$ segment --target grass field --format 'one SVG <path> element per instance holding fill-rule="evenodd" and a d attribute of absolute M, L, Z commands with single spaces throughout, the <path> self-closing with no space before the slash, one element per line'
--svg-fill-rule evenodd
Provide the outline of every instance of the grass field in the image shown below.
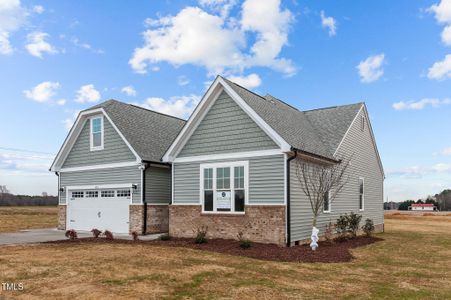
<path fill-rule="evenodd" d="M 48 207 L 28 206 L 23 207 L 0 207 L 0 232 L 14 232 L 19 230 L 37 228 L 48 228 L 57 226 L 57 214 L 58 210 L 56 206 Z"/>
<path fill-rule="evenodd" d="M 354 260 L 349 263 L 328 264 L 318 263 L 278 263 L 186 249 L 139 245 L 111 244 L 86 244 L 82 245 L 54 244 L 0 247 L 0 282 L 20 282 L 24 284 L 24 292 L 0 292 L 0 296 L 48 298 L 109 298 L 184 299 L 188 298 L 203 299 L 283 299 L 287 298 L 346 299 L 366 299 L 370 298 L 389 299 L 451 299 L 451 216 L 426 217 L 390 216 L 386 221 L 386 232 L 379 235 L 384 241 L 353 250 Z"/>

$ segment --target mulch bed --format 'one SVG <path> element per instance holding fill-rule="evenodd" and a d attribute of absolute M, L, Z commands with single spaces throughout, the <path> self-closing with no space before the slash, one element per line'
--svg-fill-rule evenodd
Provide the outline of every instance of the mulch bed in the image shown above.
<path fill-rule="evenodd" d="M 207 243 L 203 244 L 195 244 L 193 239 L 177 238 L 173 238 L 167 241 L 156 240 L 148 241 L 137 241 L 116 239 L 110 240 L 103 238 L 83 238 L 75 240 L 65 240 L 53 242 L 47 242 L 53 244 L 61 244 L 73 243 L 82 244 L 105 243 L 153 245 L 159 246 L 176 247 L 181 247 L 214 252 L 238 256 L 243 256 L 262 260 L 288 262 L 315 262 L 330 263 L 349 262 L 354 258 L 349 250 L 384 240 L 380 238 L 374 237 L 359 236 L 359 237 L 342 241 L 330 242 L 319 242 L 319 247 L 316 251 L 312 251 L 309 245 L 302 245 L 291 247 L 280 247 L 276 245 L 257 243 L 252 243 L 250 248 L 246 249 L 239 248 L 239 242 L 234 240 L 214 239 L 209 239 Z"/>

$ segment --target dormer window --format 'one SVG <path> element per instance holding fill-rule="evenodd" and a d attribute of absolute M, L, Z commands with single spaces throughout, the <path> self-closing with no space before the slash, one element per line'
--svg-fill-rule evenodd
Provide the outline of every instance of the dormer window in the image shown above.
<path fill-rule="evenodd" d="M 103 121 L 103 116 L 95 116 L 97 117 L 92 117 L 90 120 L 90 127 L 91 131 L 90 140 L 90 149 L 91 151 L 102 150 L 104 145 L 103 144 L 103 139 L 104 135 L 103 128 L 104 130 Z"/>

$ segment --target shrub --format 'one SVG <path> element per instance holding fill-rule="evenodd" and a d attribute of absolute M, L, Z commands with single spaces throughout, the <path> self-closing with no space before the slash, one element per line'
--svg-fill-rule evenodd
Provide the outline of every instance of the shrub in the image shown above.
<path fill-rule="evenodd" d="M 360 227 L 360 222 L 362 218 L 362 215 L 356 214 L 352 212 L 348 215 L 347 214 L 348 226 L 348 231 L 351 233 L 352 237 L 356 237 L 357 235 L 357 233 Z"/>
<path fill-rule="evenodd" d="M 345 215 L 340 215 L 340 216 L 336 221 L 336 230 L 339 235 L 340 238 L 342 239 L 346 238 L 346 236 L 348 228 L 348 218 L 347 214 L 343 214 Z"/>
<path fill-rule="evenodd" d="M 77 233 L 74 229 L 70 229 L 65 232 L 65 236 L 71 240 L 76 240 L 78 238 L 78 234 Z"/>
<path fill-rule="evenodd" d="M 326 241 L 330 242 L 333 241 L 333 236 L 336 226 L 336 225 L 331 222 L 330 222 L 326 225 L 325 232 L 325 237 Z"/>
<path fill-rule="evenodd" d="M 139 240 L 139 236 L 138 232 L 134 231 L 131 233 L 133 240 L 134 241 L 138 241 Z"/>
<path fill-rule="evenodd" d="M 198 228 L 197 229 L 196 235 L 194 241 L 197 244 L 202 244 L 207 242 L 206 234 L 207 236 L 208 227 L 204 226 Z"/>
<path fill-rule="evenodd" d="M 362 227 L 362 229 L 365 233 L 367 236 L 371 236 L 375 229 L 373 221 L 371 219 L 367 218 L 365 221 L 365 223 Z"/>
<path fill-rule="evenodd" d="M 108 230 L 104 230 L 106 231 L 103 233 L 106 238 L 106 239 L 111 240 L 115 239 L 114 238 L 113 233 Z"/>
<path fill-rule="evenodd" d="M 167 233 L 162 235 L 158 238 L 161 239 L 159 240 L 166 241 L 171 239 L 171 236 Z"/>
<path fill-rule="evenodd" d="M 92 233 L 94 238 L 98 238 L 102 232 L 99 230 L 95 228 L 91 230 L 91 234 Z"/>
<path fill-rule="evenodd" d="M 251 247 L 251 241 L 247 239 L 246 240 L 243 236 L 243 233 L 241 232 L 239 232 L 238 236 L 239 244 L 242 249 L 247 249 Z"/>

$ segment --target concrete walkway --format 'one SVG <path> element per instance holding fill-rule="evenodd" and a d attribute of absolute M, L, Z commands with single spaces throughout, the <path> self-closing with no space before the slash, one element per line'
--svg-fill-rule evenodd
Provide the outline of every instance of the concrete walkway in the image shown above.
<path fill-rule="evenodd" d="M 10 245 L 19 244 L 38 243 L 52 241 L 64 240 L 68 238 L 65 237 L 65 231 L 59 230 L 55 228 L 48 228 L 46 229 L 35 229 L 23 230 L 18 232 L 10 233 L 0 233 L 0 245 Z M 152 235 L 140 236 L 139 239 L 142 240 L 153 240 L 158 238 L 163 234 L 150 234 Z M 122 239 L 131 240 L 133 236 L 124 234 L 114 234 L 115 239 Z M 92 237 L 92 234 L 89 232 L 77 232 L 79 238 Z"/>

